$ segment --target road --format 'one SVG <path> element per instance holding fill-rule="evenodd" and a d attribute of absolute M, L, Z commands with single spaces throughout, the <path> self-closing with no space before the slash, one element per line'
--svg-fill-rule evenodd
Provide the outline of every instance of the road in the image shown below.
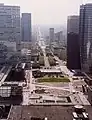
<path fill-rule="evenodd" d="M 62 63 L 64 62 L 61 60 L 56 56 L 53 57 L 59 62 L 59 66 L 66 66 Z"/>
<path fill-rule="evenodd" d="M 76 95 L 75 94 L 72 98 L 74 102 L 75 101 L 74 103 L 77 104 L 75 103 L 79 104 L 82 103 L 80 104 L 88 105 L 89 104 L 87 100 L 84 95 L 80 93 L 78 91 L 74 89 L 73 81 L 72 76 L 73 78 L 73 74 L 67 67 L 63 62 L 62 60 L 61 60 L 56 56 L 53 57 L 58 61 L 59 65 L 54 67 L 57 69 L 60 69 L 63 74 L 69 77 L 70 83 L 69 84 L 69 88 L 61 87 L 57 87 L 42 85 L 38 85 L 36 84 L 35 86 L 46 88 L 53 89 L 63 90 L 71 92 L 69 93 L 72 94 L 75 92 L 77 92 Z M 41 46 L 44 55 L 45 67 L 47 68 L 48 67 L 49 69 L 50 66 L 48 60 L 47 56 L 46 58 L 45 46 L 46 48 L 44 41 L 44 39 L 41 34 L 40 29 L 39 32 L 38 39 L 39 43 L 38 41 L 40 48 Z M 79 94 L 78 96 L 77 94 L 78 94 L 78 92 Z M 77 95 L 77 96 L 77 98 L 76 96 Z"/>
<path fill-rule="evenodd" d="M 44 57 L 45 66 L 46 68 L 50 68 L 50 63 L 49 65 L 48 57 L 46 55 L 46 51 L 45 50 L 46 46 L 45 45 L 44 38 L 43 38 L 41 33 L 39 29 L 38 35 L 37 39 L 38 38 L 40 39 L 38 41 L 40 42 L 38 42 L 40 47 L 41 47 L 42 51 L 43 51 Z"/>
<path fill-rule="evenodd" d="M 46 68 L 50 68 L 50 64 L 49 63 L 47 55 L 46 57 L 45 47 L 43 46 L 41 47 L 44 55 L 45 66 Z"/>

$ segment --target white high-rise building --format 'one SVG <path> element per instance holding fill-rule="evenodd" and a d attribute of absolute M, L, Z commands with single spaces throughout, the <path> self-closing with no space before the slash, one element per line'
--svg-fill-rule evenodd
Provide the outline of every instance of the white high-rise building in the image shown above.
<path fill-rule="evenodd" d="M 20 35 L 20 7 L 18 6 L 12 6 L 1 4 L 0 5 L 0 41 L 17 42 L 16 43 L 16 50 L 19 51 L 21 50 L 20 45 L 21 40 Z"/>

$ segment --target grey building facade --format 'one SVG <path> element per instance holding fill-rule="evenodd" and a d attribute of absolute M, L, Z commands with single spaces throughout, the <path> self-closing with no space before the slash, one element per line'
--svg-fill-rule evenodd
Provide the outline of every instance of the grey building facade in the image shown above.
<path fill-rule="evenodd" d="M 55 34 L 55 40 L 58 44 L 59 43 L 63 41 L 63 32 L 61 31 L 56 33 Z"/>
<path fill-rule="evenodd" d="M 68 16 L 67 23 L 67 33 L 69 33 L 73 32 L 79 34 L 79 16 L 75 15 L 71 16 Z"/>
<path fill-rule="evenodd" d="M 55 41 L 55 39 L 54 28 L 50 28 L 49 31 L 49 36 L 50 44 Z"/>
<path fill-rule="evenodd" d="M 80 49 L 79 44 L 79 16 L 69 16 L 67 22 L 67 66 L 69 69 L 73 69 L 77 70 L 75 69 L 80 70 L 81 69 L 80 62 L 80 51 L 79 47 Z"/>
<path fill-rule="evenodd" d="M 1 4 L 0 5 L 0 40 L 3 41 L 16 42 L 16 47 L 17 51 L 20 51 L 21 47 L 20 49 L 20 41 L 21 43 L 20 38 L 20 7 L 18 6 L 12 6 Z"/>
<path fill-rule="evenodd" d="M 88 4 L 84 5 L 81 5 L 80 8 L 80 20 L 79 27 L 80 25 L 79 30 L 80 44 L 80 49 L 81 61 L 81 65 L 82 71 L 86 72 L 90 72 L 92 68 L 92 4 Z"/>
<path fill-rule="evenodd" d="M 31 27 L 31 13 L 22 13 L 21 25 L 22 35 L 22 41 L 27 42 L 31 42 L 31 36 L 32 32 Z"/>

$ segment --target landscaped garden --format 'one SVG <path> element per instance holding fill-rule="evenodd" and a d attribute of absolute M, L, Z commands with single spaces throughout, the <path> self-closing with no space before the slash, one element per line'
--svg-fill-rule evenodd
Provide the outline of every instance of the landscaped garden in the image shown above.
<path fill-rule="evenodd" d="M 57 78 L 53 77 L 41 77 L 43 78 L 39 78 L 38 81 L 39 82 L 70 82 L 70 80 L 66 77 L 55 77 Z"/>

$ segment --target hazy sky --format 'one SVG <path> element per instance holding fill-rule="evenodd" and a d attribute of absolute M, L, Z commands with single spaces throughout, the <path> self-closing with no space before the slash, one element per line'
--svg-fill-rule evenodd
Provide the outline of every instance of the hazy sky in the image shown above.
<path fill-rule="evenodd" d="M 82 4 L 87 2 L 91 2 L 92 4 L 92 0 L 0 0 L 0 3 L 2 3 L 14 5 L 20 5 L 21 7 L 21 12 L 31 12 L 32 14 L 32 23 L 35 24 L 62 24 L 66 23 L 66 20 L 68 15 L 72 15 L 75 14 L 75 15 L 79 13 L 79 8 L 81 3 Z"/>

